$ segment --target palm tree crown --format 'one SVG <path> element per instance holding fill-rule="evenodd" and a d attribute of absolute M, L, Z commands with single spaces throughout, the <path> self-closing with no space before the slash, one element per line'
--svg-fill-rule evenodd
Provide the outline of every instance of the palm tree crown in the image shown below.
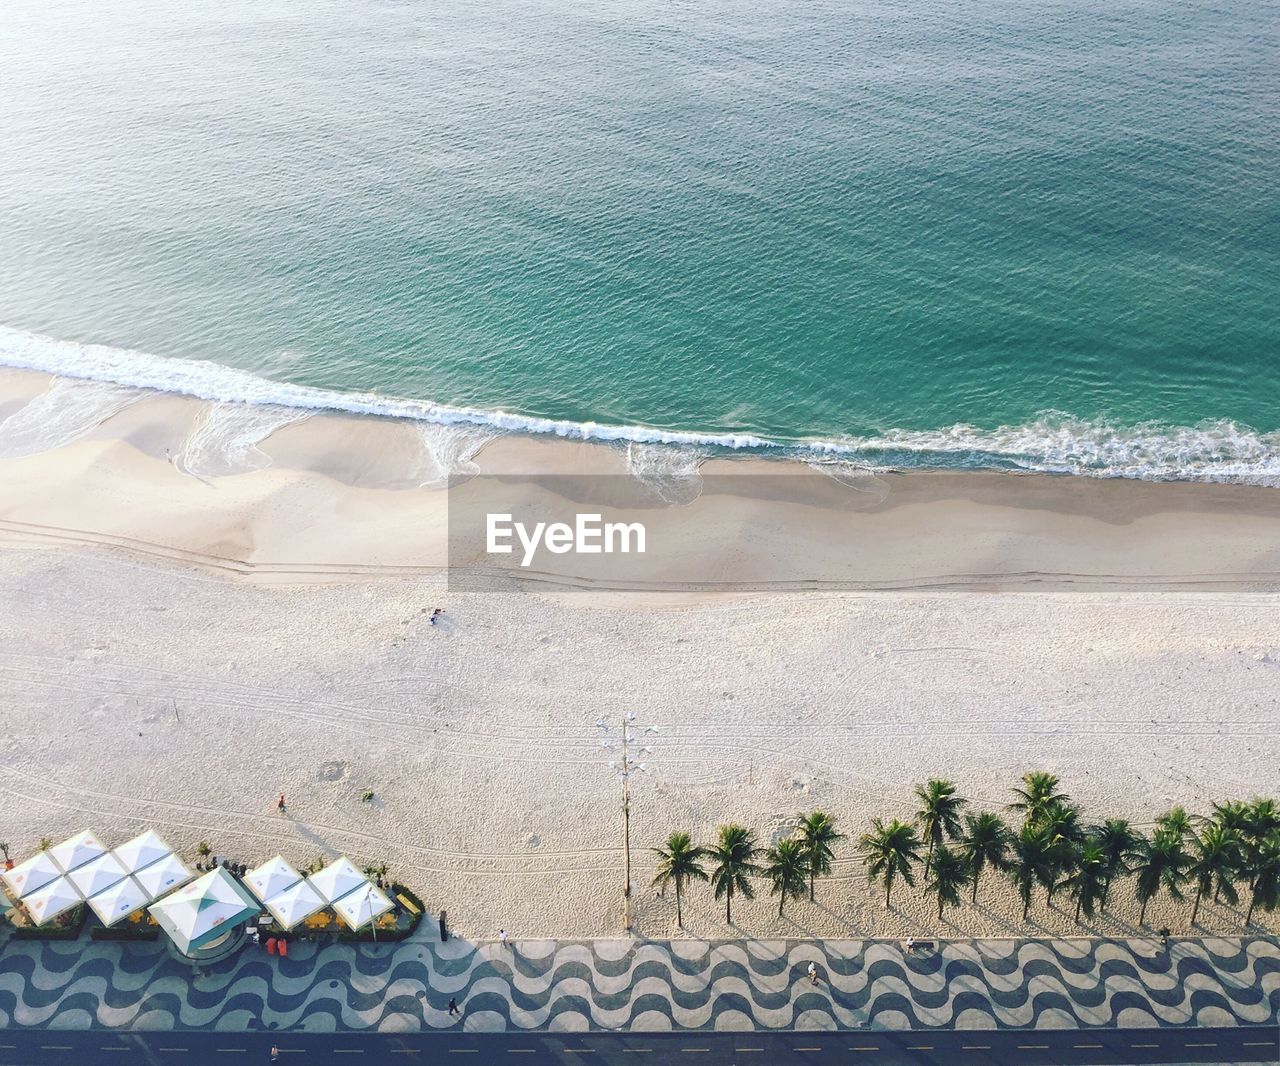
<path fill-rule="evenodd" d="M 1134 830 L 1128 821 L 1121 819 L 1109 819 L 1095 830 L 1095 836 L 1102 848 L 1104 859 L 1105 875 L 1099 904 L 1105 909 L 1111 886 L 1115 878 L 1125 876 L 1132 872 L 1131 863 L 1141 855 L 1142 835 Z"/>
<path fill-rule="evenodd" d="M 1235 904 L 1239 898 L 1232 881 L 1238 871 L 1243 859 L 1239 834 L 1217 822 L 1210 822 L 1198 835 L 1191 837 L 1192 853 L 1187 872 L 1190 879 L 1194 881 L 1196 888 L 1190 924 L 1195 925 L 1199 906 L 1205 893 L 1212 890 L 1217 900 L 1219 894 L 1225 895 L 1229 903 Z"/>
<path fill-rule="evenodd" d="M 1157 829 L 1151 839 L 1141 842 L 1139 854 L 1132 870 L 1136 877 L 1135 892 L 1140 904 L 1139 926 L 1144 925 L 1147 906 L 1163 887 L 1174 901 L 1181 901 L 1184 897 L 1181 889 L 1190 860 L 1184 849 L 1182 837 L 1176 829 Z"/>
<path fill-rule="evenodd" d="M 1051 893 L 1057 878 L 1058 863 L 1055 851 L 1055 838 L 1048 828 L 1027 825 L 1012 839 L 1012 857 L 1008 871 L 1023 903 L 1023 921 L 1027 918 L 1034 889 L 1038 885 Z"/>
<path fill-rule="evenodd" d="M 956 786 L 951 782 L 940 779 L 931 779 L 924 785 L 917 785 L 914 791 L 920 805 L 916 815 L 927 850 L 925 868 L 927 874 L 935 848 L 941 846 L 945 839 L 956 839 L 961 833 L 960 812 L 967 802 L 958 796 Z"/>
<path fill-rule="evenodd" d="M 766 864 L 762 871 L 771 884 L 770 893 L 779 897 L 778 917 L 782 917 L 787 898 L 797 898 L 805 893 L 808 873 L 810 868 L 804 842 L 797 838 L 788 838 L 780 841 L 766 852 Z"/>
<path fill-rule="evenodd" d="M 796 836 L 803 844 L 807 865 L 808 888 L 810 900 L 814 900 L 814 885 L 816 878 L 830 874 L 834 845 L 844 839 L 844 834 L 837 830 L 835 819 L 820 810 L 802 817 L 797 827 Z"/>
<path fill-rule="evenodd" d="M 972 878 L 972 902 L 976 903 L 979 878 L 988 866 L 997 871 L 1007 870 L 1011 837 L 1008 829 L 998 815 L 988 812 L 983 812 L 975 815 L 966 816 L 966 830 L 961 847 L 961 852 L 969 867 Z"/>
<path fill-rule="evenodd" d="M 958 906 L 961 900 L 960 893 L 970 883 L 972 876 L 969 864 L 961 853 L 954 848 L 943 845 L 936 850 L 933 856 L 933 864 L 927 875 L 925 892 L 936 897 L 938 904 L 938 919 L 942 919 L 945 906 Z"/>
<path fill-rule="evenodd" d="M 732 924 L 732 900 L 738 894 L 749 900 L 755 897 L 749 878 L 760 873 L 755 861 L 759 852 L 754 832 L 739 825 L 731 824 L 719 827 L 717 842 L 707 850 L 708 857 L 715 863 L 710 879 L 716 899 L 726 898 L 726 922 Z"/>
<path fill-rule="evenodd" d="M 885 888 L 885 905 L 888 906 L 894 881 L 899 875 L 909 885 L 914 886 L 913 863 L 918 862 L 920 841 L 913 826 L 895 818 L 887 825 L 879 818 L 873 820 L 871 832 L 863 835 L 859 840 L 858 847 L 868 871 L 869 880 L 881 882 Z"/>
<path fill-rule="evenodd" d="M 674 886 L 677 906 L 677 924 L 682 928 L 682 895 L 684 887 L 691 881 L 708 881 L 708 875 L 701 865 L 701 861 L 706 855 L 706 849 L 693 845 L 690 833 L 683 831 L 674 831 L 669 836 L 664 846 L 650 849 L 660 858 L 652 884 L 663 892 L 669 884 Z"/>
<path fill-rule="evenodd" d="M 1009 805 L 1009 809 L 1023 812 L 1024 818 L 1024 826 L 1036 824 L 1046 807 L 1051 803 L 1064 802 L 1068 799 L 1067 795 L 1058 790 L 1059 778 L 1053 774 L 1041 771 L 1029 771 L 1023 775 L 1021 786 L 1012 789 L 1016 800 Z"/>

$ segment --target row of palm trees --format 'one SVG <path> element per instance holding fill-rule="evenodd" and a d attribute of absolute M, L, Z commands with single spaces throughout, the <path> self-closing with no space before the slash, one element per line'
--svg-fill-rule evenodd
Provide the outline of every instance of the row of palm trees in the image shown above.
<path fill-rule="evenodd" d="M 987 874 L 1007 876 L 1022 900 L 1024 922 L 1039 888 L 1049 905 L 1060 891 L 1075 902 L 1075 921 L 1106 910 L 1114 883 L 1130 876 L 1144 925 L 1148 904 L 1163 892 L 1178 903 L 1193 895 L 1189 924 L 1194 926 L 1204 896 L 1237 905 L 1242 887 L 1249 893 L 1246 927 L 1259 907 L 1268 912 L 1280 907 L 1280 805 L 1270 798 L 1214 804 L 1209 817 L 1192 816 L 1178 805 L 1158 819 L 1150 836 L 1121 818 L 1088 825 L 1053 773 L 1036 771 L 1025 773 L 1007 808 L 1012 821 L 992 811 L 971 812 L 952 782 L 936 778 L 914 788 L 919 807 L 911 821 L 876 819 L 855 844 L 870 880 L 883 887 L 887 907 L 898 879 L 914 887 L 918 869 L 924 877 L 923 891 L 936 901 L 940 920 L 948 906 L 959 906 L 965 891 L 976 904 L 981 881 Z M 692 882 L 709 882 L 717 900 L 725 900 L 726 922 L 731 922 L 734 896 L 754 899 L 753 878 L 765 878 L 783 916 L 786 903 L 807 893 L 812 901 L 817 879 L 831 872 L 835 846 L 846 837 L 829 814 L 819 811 L 801 816 L 792 834 L 766 849 L 759 846 L 755 832 L 738 824 L 720 826 L 713 844 L 695 845 L 688 831 L 673 832 L 662 847 L 653 849 L 659 860 L 653 883 L 662 893 L 674 887 L 678 925 L 683 925 L 682 903 L 685 890 Z"/>
<path fill-rule="evenodd" d="M 710 882 L 716 900 L 725 900 L 726 922 L 732 923 L 732 904 L 736 895 L 751 901 L 755 896 L 751 878 L 762 877 L 768 881 L 770 894 L 779 897 L 778 915 L 782 918 L 786 902 L 806 894 L 813 900 L 816 879 L 831 872 L 834 845 L 844 838 L 829 815 L 816 811 L 801 817 L 792 835 L 767 848 L 760 848 L 754 831 L 735 823 L 719 827 L 714 843 L 706 846 L 695 845 L 688 831 L 673 831 L 662 847 L 652 849 L 659 858 L 653 884 L 663 894 L 669 886 L 674 888 L 678 926 L 683 927 L 682 905 L 684 891 L 691 882 Z"/>
<path fill-rule="evenodd" d="M 1122 818 L 1089 826 L 1054 774 L 1029 771 L 1012 793 L 1013 826 L 994 812 L 966 813 L 967 804 L 951 782 L 937 778 L 915 788 L 918 809 L 912 821 L 876 819 L 857 844 L 870 879 L 884 888 L 887 907 L 896 879 L 915 886 L 914 869 L 922 867 L 925 893 L 935 898 L 940 919 L 946 907 L 958 905 L 966 888 L 976 903 L 980 879 L 989 870 L 1009 877 L 1022 902 L 1025 922 L 1036 890 L 1043 889 L 1048 905 L 1060 891 L 1075 902 L 1075 920 L 1106 910 L 1114 882 L 1130 876 L 1140 909 L 1139 924 L 1144 924 L 1148 904 L 1163 891 L 1176 902 L 1193 896 L 1189 925 L 1194 926 L 1204 896 L 1237 905 L 1242 885 L 1249 892 L 1246 927 L 1257 907 L 1270 912 L 1280 906 L 1280 807 L 1272 798 L 1214 804 L 1208 817 L 1192 816 L 1180 805 L 1158 818 L 1149 836 Z"/>

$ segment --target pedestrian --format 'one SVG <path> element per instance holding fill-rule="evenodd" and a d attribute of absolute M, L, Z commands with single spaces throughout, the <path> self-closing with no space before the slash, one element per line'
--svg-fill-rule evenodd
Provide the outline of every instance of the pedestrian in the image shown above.
<path fill-rule="evenodd" d="M 280 1052 L 278 1047 L 273 1045 L 271 1049 L 271 1054 L 270 1061 L 274 1063 L 278 1061 Z"/>
<path fill-rule="evenodd" d="M 280 792 L 277 804 L 278 811 L 282 814 L 286 814 L 286 808 L 285 793 Z"/>
<path fill-rule="evenodd" d="M 816 966 L 814 962 L 810 961 L 807 970 L 808 977 L 811 983 L 816 986 L 818 982 L 818 976 Z"/>
<path fill-rule="evenodd" d="M 501 944 L 504 948 L 509 946 L 508 941 L 508 935 L 505 929 L 499 929 L 499 939 Z"/>
<path fill-rule="evenodd" d="M 915 949 L 916 942 L 914 936 L 909 936 L 906 941 L 906 947 L 908 954 L 913 954 Z"/>
<path fill-rule="evenodd" d="M 434 627 L 445 611 L 441 608 L 437 607 L 433 611 L 429 619 L 430 624 Z"/>
<path fill-rule="evenodd" d="M 461 1012 L 456 1001 L 456 997 L 451 996 L 448 1006 L 448 1012 L 450 1016 L 460 1016 Z"/>

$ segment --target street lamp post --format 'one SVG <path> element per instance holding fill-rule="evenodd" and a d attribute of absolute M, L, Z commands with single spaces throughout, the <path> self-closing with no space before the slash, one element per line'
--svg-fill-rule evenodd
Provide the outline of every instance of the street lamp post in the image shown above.
<path fill-rule="evenodd" d="M 602 748 L 614 753 L 620 746 L 620 759 L 611 761 L 609 765 L 618 775 L 621 781 L 624 865 L 623 913 L 625 930 L 630 931 L 632 927 L 632 894 L 630 828 L 630 775 L 633 770 L 646 772 L 647 766 L 631 753 L 633 745 L 639 735 L 659 732 L 656 726 L 637 727 L 634 723 L 636 718 L 635 712 L 628 712 L 621 720 L 616 739 L 612 730 L 603 717 L 597 719 L 596 724 L 607 736 L 601 743 Z M 651 747 L 639 747 L 639 752 L 644 755 L 653 752 Z"/>

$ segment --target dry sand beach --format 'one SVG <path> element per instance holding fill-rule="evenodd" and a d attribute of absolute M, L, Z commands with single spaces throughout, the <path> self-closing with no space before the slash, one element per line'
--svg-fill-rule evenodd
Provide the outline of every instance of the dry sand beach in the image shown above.
<path fill-rule="evenodd" d="M 769 492 L 711 493 L 651 515 L 688 544 L 677 572 L 614 586 L 605 571 L 542 573 L 538 580 L 460 591 L 445 581 L 445 501 L 414 425 L 332 414 L 284 425 L 261 445 L 270 465 L 221 477 L 191 476 L 176 461 L 209 405 L 159 394 L 138 399 L 76 441 L 0 463 L 0 766 L 4 835 L 16 854 L 85 826 L 116 840 L 150 825 L 187 850 L 201 840 L 247 861 L 279 851 L 300 864 L 322 854 L 386 862 L 465 935 L 596 936 L 620 932 L 619 793 L 593 721 L 631 711 L 661 729 L 634 792 L 638 932 L 654 936 L 674 933 L 674 906 L 646 889 L 652 864 L 644 849 L 681 827 L 704 839 L 728 819 L 756 827 L 766 843 L 799 811 L 822 806 L 856 834 L 874 816 L 909 815 L 911 784 L 937 774 L 955 779 L 976 808 L 1000 809 L 1023 770 L 1051 769 L 1092 817 L 1124 816 L 1145 824 L 1170 806 L 1275 792 L 1280 669 L 1280 496 L 1275 489 L 985 474 L 822 478 L 800 503 Z M 694 888 L 685 911 L 689 935 L 952 935 L 1075 931 L 1065 899 L 1050 911 L 1038 900 L 1025 927 L 1013 892 L 989 879 L 978 901 L 937 922 L 918 893 L 900 890 L 887 913 L 847 844 L 816 905 L 794 903 L 782 921 L 768 897 L 736 906 L 731 930 L 706 889 Z M 485 472 L 626 472 L 624 454 L 606 446 L 507 437 L 487 445 L 475 460 Z M 0 418 L 49 387 L 42 374 L 0 375 Z M 1125 885 L 1114 913 L 1082 931 L 1130 933 L 1138 912 Z M 1239 930 L 1239 912 L 1206 902 L 1200 925 L 1215 933 Z M 1184 930 L 1188 906 L 1159 901 L 1148 922 Z M 713 462 L 736 473 L 773 464 Z M 290 799 L 287 818 L 273 808 L 279 790 Z"/>

